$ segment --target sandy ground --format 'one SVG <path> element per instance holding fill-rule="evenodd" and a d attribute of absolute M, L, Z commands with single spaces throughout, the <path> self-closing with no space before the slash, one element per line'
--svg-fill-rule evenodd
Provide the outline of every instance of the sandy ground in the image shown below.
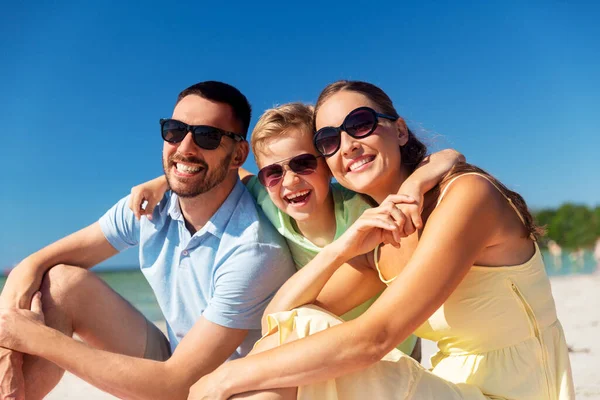
<path fill-rule="evenodd" d="M 593 275 L 558 277 L 552 279 L 552 287 L 557 307 L 558 315 L 563 325 L 568 344 L 572 350 L 570 354 L 576 390 L 577 399 L 600 399 L 600 278 L 600 274 Z M 91 386 L 85 382 L 67 373 L 60 383 L 46 398 L 51 400 L 70 399 L 82 399 L 91 400 L 116 398 Z M 435 352 L 435 344 L 427 341 L 423 346 L 424 364 L 429 366 L 428 357 Z M 164 323 L 158 325 L 164 327 Z"/>

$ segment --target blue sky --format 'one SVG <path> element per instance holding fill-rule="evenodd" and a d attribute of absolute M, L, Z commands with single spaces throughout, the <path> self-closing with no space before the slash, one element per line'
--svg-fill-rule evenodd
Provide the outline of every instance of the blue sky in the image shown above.
<path fill-rule="evenodd" d="M 0 165 L 4 172 L 0 185 L 1 229 L 0 236 L 0 268 L 12 265 L 37 249 L 98 219 L 112 204 L 128 193 L 133 185 L 160 174 L 162 141 L 157 120 L 170 114 L 178 91 L 201 80 L 221 80 L 234 85 L 247 95 L 254 108 L 253 125 L 264 108 L 291 101 L 313 102 L 324 85 L 339 79 L 363 79 L 381 86 L 394 101 L 397 109 L 433 148 L 455 147 L 466 155 L 468 160 L 492 172 L 511 188 L 520 192 L 532 207 L 555 207 L 566 201 L 600 205 L 599 163 L 600 85 L 600 6 L 586 1 L 546 1 L 462 2 L 441 1 L 372 3 L 356 2 L 227 2 L 225 6 L 201 2 L 134 5 L 115 1 L 85 2 L 14 2 L 3 6 L 3 22 L 0 26 L 0 112 L 3 127 Z M 135 264 L 135 249 L 110 261 L 107 265 Z M 250 157 L 247 168 L 256 170 Z"/>

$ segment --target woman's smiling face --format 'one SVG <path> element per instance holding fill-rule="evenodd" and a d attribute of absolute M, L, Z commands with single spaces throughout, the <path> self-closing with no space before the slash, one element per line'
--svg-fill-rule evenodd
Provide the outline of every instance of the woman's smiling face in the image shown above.
<path fill-rule="evenodd" d="M 328 165 L 335 179 L 342 185 L 352 190 L 369 195 L 373 193 L 375 188 L 386 181 L 388 176 L 397 174 L 401 164 L 401 159 L 399 147 L 406 143 L 407 137 L 399 127 L 400 123 L 381 118 L 378 125 L 372 134 L 364 138 L 358 139 L 354 138 L 342 131 L 340 148 L 337 152 L 326 159 Z M 337 127 L 341 125 L 348 114 L 359 107 L 369 107 L 380 113 L 382 112 L 379 106 L 365 95 L 353 91 L 343 90 L 334 94 L 321 104 L 316 116 L 316 130 L 329 126 Z"/>

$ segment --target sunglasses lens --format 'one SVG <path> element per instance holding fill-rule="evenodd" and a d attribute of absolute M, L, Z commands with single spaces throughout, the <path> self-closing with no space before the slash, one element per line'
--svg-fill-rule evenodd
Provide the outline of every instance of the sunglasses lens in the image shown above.
<path fill-rule="evenodd" d="M 187 133 L 187 128 L 183 124 L 178 121 L 174 120 L 166 120 L 162 125 L 161 133 L 164 140 L 171 143 L 178 143 L 183 140 Z"/>
<path fill-rule="evenodd" d="M 194 142 L 200 147 L 204 149 L 210 150 L 214 150 L 219 146 L 221 139 L 222 134 L 217 130 L 211 127 L 207 126 L 198 126 L 194 128 Z"/>
<path fill-rule="evenodd" d="M 338 149 L 340 145 L 340 133 L 336 129 L 332 128 L 323 128 L 317 132 L 314 139 L 314 143 L 317 149 L 322 155 L 327 156 L 333 155 Z"/>
<path fill-rule="evenodd" d="M 303 175 L 307 175 L 312 173 L 316 171 L 317 165 L 317 159 L 314 155 L 310 154 L 302 154 L 290 160 L 288 165 L 292 171 L 298 174 Z"/>
<path fill-rule="evenodd" d="M 377 120 L 375 114 L 370 110 L 363 109 L 354 112 L 347 116 L 345 123 L 345 128 L 347 133 L 356 138 L 361 138 L 367 136 L 373 132 L 377 124 Z"/>
<path fill-rule="evenodd" d="M 271 187 L 277 184 L 281 179 L 283 175 L 283 169 L 280 165 L 274 164 L 261 169 L 258 174 L 258 178 L 262 185 L 266 187 Z"/>

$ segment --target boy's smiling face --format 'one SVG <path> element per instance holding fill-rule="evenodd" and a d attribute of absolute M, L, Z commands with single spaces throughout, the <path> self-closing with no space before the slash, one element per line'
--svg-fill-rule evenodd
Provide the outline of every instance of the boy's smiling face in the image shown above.
<path fill-rule="evenodd" d="M 272 138 L 267 141 L 256 156 L 259 169 L 272 164 L 280 164 L 283 160 L 284 176 L 276 185 L 266 188 L 273 203 L 282 211 L 297 221 L 306 221 L 315 210 L 331 206 L 327 201 L 331 176 L 327 165 L 317 152 L 312 142 L 312 135 L 298 131 L 289 131 L 286 136 Z M 290 159 L 302 154 L 311 154 L 317 156 L 317 167 L 314 172 L 306 175 L 300 175 L 291 170 L 287 164 Z"/>

